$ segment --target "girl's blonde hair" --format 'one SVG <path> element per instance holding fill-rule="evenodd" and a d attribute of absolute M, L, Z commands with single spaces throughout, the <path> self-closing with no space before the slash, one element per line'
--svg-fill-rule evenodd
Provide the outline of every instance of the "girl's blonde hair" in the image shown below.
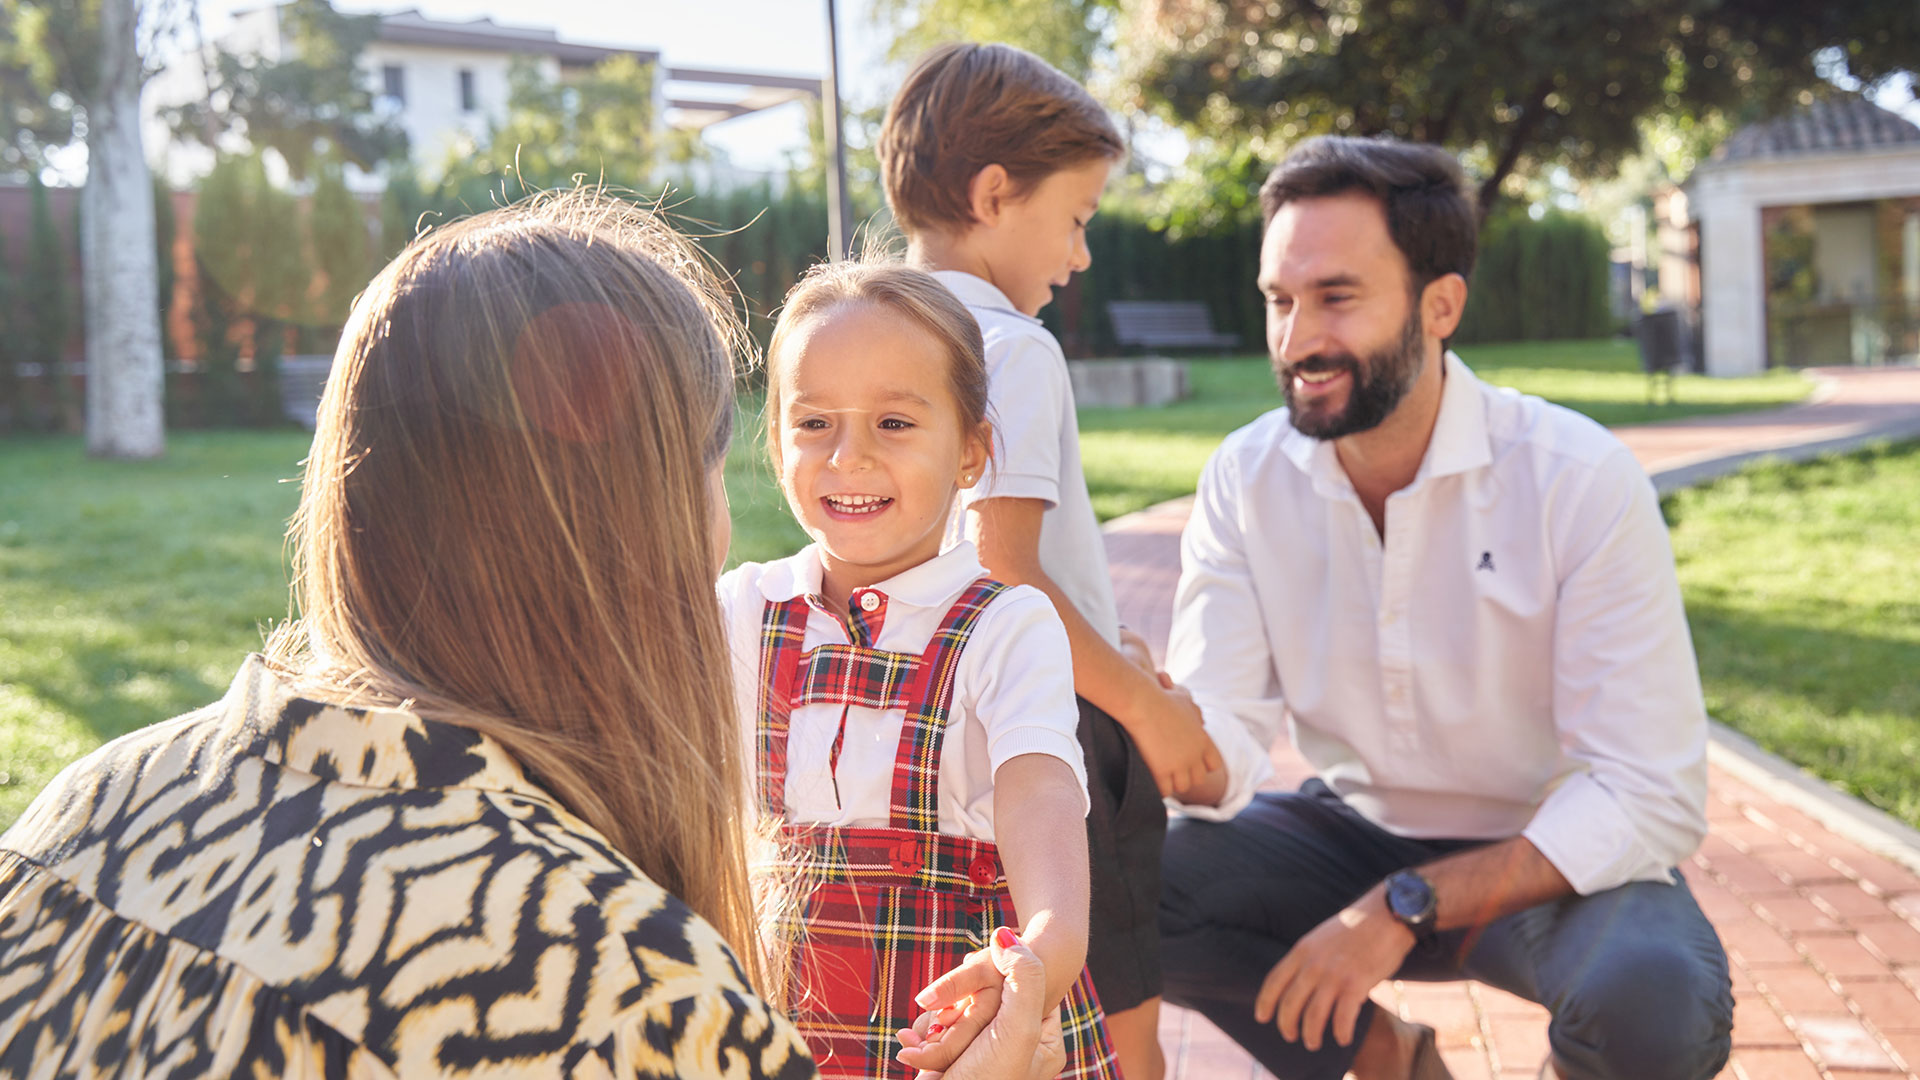
<path fill-rule="evenodd" d="M 872 256 L 862 259 L 820 264 L 810 269 L 786 296 L 767 350 L 766 440 L 770 459 L 779 463 L 780 367 L 788 358 L 790 341 L 806 324 L 840 306 L 865 303 L 876 305 L 902 316 L 931 336 L 948 359 L 949 387 L 959 410 L 963 430 L 976 433 L 993 453 L 989 429 L 988 379 L 981 328 L 967 307 L 932 275 L 890 258 Z"/>
<path fill-rule="evenodd" d="M 722 460 L 732 434 L 734 355 L 740 341 L 728 299 L 694 247 L 643 208 L 602 193 L 582 191 L 542 195 L 434 230 L 409 245 L 359 297 L 337 352 L 304 474 L 301 505 L 290 527 L 299 618 L 276 634 L 268 653 L 299 685 L 464 725 L 499 741 L 539 784 L 727 938 L 757 984 L 763 971 L 744 866 L 744 759 L 716 597 L 709 472 Z"/>

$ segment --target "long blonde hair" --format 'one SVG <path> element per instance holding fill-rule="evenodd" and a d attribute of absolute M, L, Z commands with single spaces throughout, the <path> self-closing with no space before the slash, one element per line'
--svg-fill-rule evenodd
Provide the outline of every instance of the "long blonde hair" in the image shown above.
<path fill-rule="evenodd" d="M 269 646 L 270 657 L 301 684 L 466 725 L 500 742 L 536 780 L 652 878 L 721 930 L 757 984 L 763 970 L 744 869 L 744 764 L 714 583 L 710 472 L 724 456 L 733 426 L 733 359 L 740 341 L 728 299 L 694 248 L 645 209 L 601 193 L 546 194 L 431 231 L 408 246 L 360 296 L 338 349 L 305 470 L 301 506 L 290 528 L 299 616 Z"/>

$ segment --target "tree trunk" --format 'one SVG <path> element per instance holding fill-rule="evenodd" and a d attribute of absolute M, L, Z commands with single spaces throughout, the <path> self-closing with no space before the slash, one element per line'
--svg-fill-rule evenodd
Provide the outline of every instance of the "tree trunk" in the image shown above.
<path fill-rule="evenodd" d="M 1545 100 L 1552 90 L 1552 77 L 1542 77 L 1535 85 L 1519 117 L 1507 133 L 1507 141 L 1490 174 L 1479 188 L 1477 202 L 1480 226 L 1484 227 L 1500 197 L 1500 188 L 1505 178 L 1512 172 L 1541 118 L 1545 107 Z"/>
<path fill-rule="evenodd" d="M 141 61 L 137 51 L 134 0 L 102 0 L 100 67 L 97 98 L 87 103 L 89 166 L 83 198 L 87 379 L 86 422 L 88 453 L 98 457 L 137 459 L 158 457 L 164 450 L 162 349 L 158 313 L 153 184 L 144 154 L 140 124 Z"/>

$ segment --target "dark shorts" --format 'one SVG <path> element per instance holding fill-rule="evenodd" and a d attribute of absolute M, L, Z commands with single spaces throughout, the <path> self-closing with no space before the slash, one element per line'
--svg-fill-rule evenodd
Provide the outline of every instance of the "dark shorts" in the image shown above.
<path fill-rule="evenodd" d="M 1078 736 L 1086 756 L 1090 805 L 1087 821 L 1090 859 L 1091 916 L 1086 964 L 1106 1013 L 1123 1012 L 1161 994 L 1162 983 L 1158 927 L 1162 853 L 1168 819 L 1153 776 L 1127 732 L 1111 716 L 1082 698 L 1078 700 L 1080 712 Z"/>

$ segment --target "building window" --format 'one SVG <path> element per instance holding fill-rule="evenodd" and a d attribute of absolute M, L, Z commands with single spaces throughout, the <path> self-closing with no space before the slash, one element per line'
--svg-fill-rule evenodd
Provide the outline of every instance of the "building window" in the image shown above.
<path fill-rule="evenodd" d="M 460 106 L 463 112 L 472 112 L 476 109 L 474 83 L 474 73 L 469 69 L 460 69 L 458 73 Z"/>
<path fill-rule="evenodd" d="M 404 106 L 406 100 L 404 70 L 401 65 L 389 64 L 382 67 L 383 85 L 383 95 Z"/>

